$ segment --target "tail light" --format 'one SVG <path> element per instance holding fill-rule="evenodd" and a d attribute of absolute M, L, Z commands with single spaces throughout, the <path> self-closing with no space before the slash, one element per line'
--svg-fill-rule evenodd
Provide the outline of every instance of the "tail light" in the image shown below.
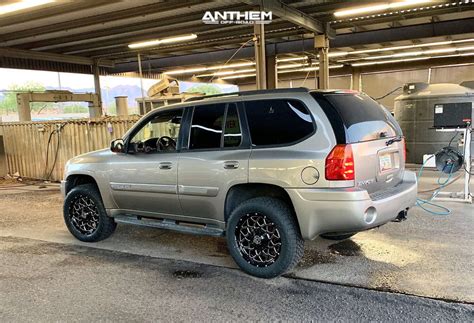
<path fill-rule="evenodd" d="M 350 145 L 345 145 L 341 144 L 335 146 L 330 153 L 326 159 L 325 172 L 325 176 L 327 180 L 354 180 L 355 176 L 355 172 L 353 154 L 352 149 Z"/>
<path fill-rule="evenodd" d="M 402 146 L 402 157 L 403 163 L 406 163 L 406 142 L 404 137 L 403 137 L 401 142 Z"/>

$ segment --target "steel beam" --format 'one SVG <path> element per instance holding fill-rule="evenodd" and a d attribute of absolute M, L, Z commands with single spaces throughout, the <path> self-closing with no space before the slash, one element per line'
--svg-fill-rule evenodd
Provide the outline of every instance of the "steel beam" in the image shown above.
<path fill-rule="evenodd" d="M 279 17 L 301 27 L 302 27 L 314 33 L 330 33 L 331 35 L 335 35 L 334 31 L 330 30 L 330 28 L 321 22 L 315 19 L 309 15 L 278 0 L 244 0 L 245 3 L 253 5 L 260 6 L 262 9 L 270 11 Z"/>
<path fill-rule="evenodd" d="M 8 57 L 26 59 L 39 60 L 56 62 L 67 63 L 82 65 L 94 65 L 94 59 L 79 56 L 58 54 L 54 53 L 39 52 L 35 51 L 23 50 L 5 47 L 0 47 L 0 57 Z M 99 65 L 103 67 L 114 67 L 115 65 L 112 60 L 102 59 Z"/>
<path fill-rule="evenodd" d="M 99 107 L 99 99 L 97 95 L 92 93 L 84 93 L 78 94 L 65 91 L 48 91 L 46 92 L 33 92 L 17 93 L 17 102 L 19 117 L 19 121 L 31 121 L 31 114 L 30 103 L 33 102 L 89 102 L 90 112 L 90 117 L 98 117 L 102 114 L 100 112 L 98 115 L 96 109 L 91 109 L 91 107 Z"/>
<path fill-rule="evenodd" d="M 376 43 L 383 43 L 395 41 L 443 36 L 474 32 L 474 18 L 462 19 L 437 22 L 372 31 L 368 31 L 337 35 L 335 39 L 330 40 L 330 47 L 332 48 L 357 46 Z M 153 66 L 164 68 L 191 65 L 215 63 L 221 61 L 225 61 L 235 53 L 235 49 L 225 49 L 216 51 L 178 56 L 159 58 L 148 61 Z M 265 47 L 267 52 L 274 50 L 274 54 L 280 54 L 295 53 L 314 50 L 314 40 L 310 38 L 304 40 L 290 41 L 273 44 L 269 44 Z M 124 63 L 118 65 L 111 71 L 114 73 L 133 71 L 137 70 L 137 62 Z M 235 56 L 234 59 L 251 59 L 254 55 L 253 48 L 242 48 Z"/>
<path fill-rule="evenodd" d="M 201 3 L 204 1 L 193 0 L 183 2 L 179 1 L 173 2 L 159 2 L 137 7 L 133 7 L 104 14 L 84 17 L 70 21 L 65 21 L 53 24 L 44 25 L 39 27 L 26 29 L 6 34 L 0 35 L 0 41 L 16 40 L 17 39 L 46 34 L 64 30 L 68 30 L 98 24 L 136 17 L 140 17 L 151 12 L 157 12 L 173 10 L 182 7 Z M 209 0 L 204 0 L 205 2 L 209 2 Z"/>

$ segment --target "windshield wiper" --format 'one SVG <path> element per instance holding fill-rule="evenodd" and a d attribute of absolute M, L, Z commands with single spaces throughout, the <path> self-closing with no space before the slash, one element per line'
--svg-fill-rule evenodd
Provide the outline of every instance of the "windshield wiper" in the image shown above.
<path fill-rule="evenodd" d="M 394 138 L 387 141 L 386 142 L 386 146 L 392 145 L 394 142 L 398 142 L 402 141 L 402 137 L 400 136 L 395 138 Z"/>

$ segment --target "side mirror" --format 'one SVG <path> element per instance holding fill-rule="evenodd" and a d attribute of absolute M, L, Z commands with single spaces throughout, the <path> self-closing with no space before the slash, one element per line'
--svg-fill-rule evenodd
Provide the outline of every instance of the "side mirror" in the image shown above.
<path fill-rule="evenodd" d="M 110 150 L 115 153 L 123 153 L 124 151 L 124 143 L 123 139 L 116 139 L 112 141 L 110 146 Z"/>

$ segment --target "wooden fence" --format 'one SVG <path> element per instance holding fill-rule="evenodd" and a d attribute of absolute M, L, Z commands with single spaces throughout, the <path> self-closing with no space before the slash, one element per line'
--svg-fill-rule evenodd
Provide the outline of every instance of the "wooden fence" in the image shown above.
<path fill-rule="evenodd" d="M 8 174 L 18 173 L 23 177 L 56 181 L 62 180 L 65 162 L 73 157 L 88 152 L 109 147 L 111 141 L 116 138 L 120 138 L 140 117 L 135 115 L 124 117 L 109 117 L 97 119 L 83 119 L 40 122 L 18 122 L 0 123 L 0 132 L 3 136 L 4 150 Z"/>

